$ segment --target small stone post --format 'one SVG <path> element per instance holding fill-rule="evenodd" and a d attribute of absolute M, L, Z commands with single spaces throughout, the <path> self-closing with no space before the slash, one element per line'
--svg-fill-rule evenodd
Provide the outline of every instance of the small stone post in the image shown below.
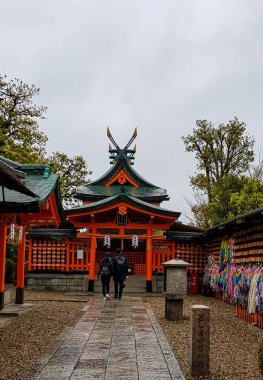
<path fill-rule="evenodd" d="M 201 376 L 205 376 L 209 374 L 210 347 L 210 308 L 206 306 L 202 305 L 194 305 L 191 309 L 191 321 L 190 344 L 190 368 L 192 376 L 200 377 Z"/>
<path fill-rule="evenodd" d="M 187 266 L 190 264 L 178 259 L 174 259 L 167 262 L 163 263 L 164 267 L 164 290 L 163 294 L 165 295 L 165 318 L 169 320 L 178 320 L 183 319 L 183 300 L 187 293 Z"/>

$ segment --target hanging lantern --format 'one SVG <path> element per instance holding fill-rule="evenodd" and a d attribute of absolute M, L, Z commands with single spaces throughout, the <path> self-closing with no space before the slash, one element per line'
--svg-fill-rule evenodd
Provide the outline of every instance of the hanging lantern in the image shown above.
<path fill-rule="evenodd" d="M 13 222 L 10 226 L 10 240 L 14 240 L 15 238 L 15 225 Z"/>
<path fill-rule="evenodd" d="M 139 239 L 137 235 L 133 235 L 135 236 L 132 236 L 132 245 L 135 250 L 138 246 L 139 244 Z"/>
<path fill-rule="evenodd" d="M 111 240 L 109 235 L 105 235 L 104 238 L 104 246 L 105 246 L 109 249 L 111 244 Z"/>
<path fill-rule="evenodd" d="M 19 227 L 19 234 L 18 239 L 20 244 L 22 242 L 23 234 L 23 227 L 21 224 Z"/>

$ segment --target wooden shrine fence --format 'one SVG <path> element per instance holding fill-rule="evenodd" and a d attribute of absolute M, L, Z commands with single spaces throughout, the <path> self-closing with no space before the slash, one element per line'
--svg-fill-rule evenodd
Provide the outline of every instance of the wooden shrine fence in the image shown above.
<path fill-rule="evenodd" d="M 67 272 L 74 271 L 88 271 L 90 259 L 90 250 L 88 241 L 59 241 L 31 240 L 30 238 L 28 249 L 28 270 L 55 271 Z M 79 258 L 82 254 L 84 258 Z"/>
<path fill-rule="evenodd" d="M 262 329 L 263 329 L 263 314 L 259 313 L 258 311 L 252 314 L 248 314 L 243 306 L 239 304 L 237 304 L 236 307 L 236 316 L 246 322 L 250 324 L 252 324 Z"/>

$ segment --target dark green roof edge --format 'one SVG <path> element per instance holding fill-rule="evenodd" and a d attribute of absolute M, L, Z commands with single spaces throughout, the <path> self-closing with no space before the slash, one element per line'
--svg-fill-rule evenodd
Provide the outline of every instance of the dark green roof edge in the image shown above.
<path fill-rule="evenodd" d="M 35 201 L 35 200 L 31 202 L 18 203 L 20 202 L 0 202 L 0 213 L 35 213 L 39 212 L 39 205 L 38 201 Z"/>
<path fill-rule="evenodd" d="M 86 205 L 70 209 L 64 211 L 68 215 L 73 214 L 77 212 L 84 213 L 88 211 L 98 210 L 102 208 L 106 205 L 110 205 L 115 203 L 118 201 L 123 201 L 136 206 L 144 209 L 148 211 L 164 215 L 172 216 L 177 218 L 182 214 L 179 212 L 171 211 L 148 203 L 135 198 L 123 193 L 120 193 L 116 195 L 102 200 Z"/>
<path fill-rule="evenodd" d="M 167 240 L 193 240 L 193 239 L 201 236 L 203 234 L 199 232 L 192 232 L 172 231 L 168 230 L 167 235 Z"/>
<path fill-rule="evenodd" d="M 39 228 L 35 227 L 37 228 L 33 228 L 27 233 L 29 237 L 30 236 L 40 236 L 38 237 L 56 236 L 75 237 L 76 235 L 76 230 L 73 228 Z"/>
<path fill-rule="evenodd" d="M 109 186 L 93 185 L 88 184 L 84 185 L 78 187 L 78 191 L 77 198 L 87 200 L 98 201 L 103 199 L 109 197 L 113 196 L 121 192 L 124 192 L 133 197 L 143 200 L 147 202 L 154 202 L 158 201 L 169 200 L 169 196 L 167 194 L 167 190 L 153 186 L 151 187 L 145 186 L 137 187 L 126 185 L 115 185 Z"/>
<path fill-rule="evenodd" d="M 158 187 L 149 182 L 145 179 L 138 173 L 128 164 L 127 160 L 120 158 L 112 168 L 111 168 L 103 175 L 96 180 L 88 184 L 89 185 L 98 185 L 106 183 L 109 180 L 114 177 L 114 176 L 120 169 L 124 168 L 127 172 L 138 184 L 150 187 Z"/>
<path fill-rule="evenodd" d="M 203 235 L 206 235 L 207 233 L 211 233 L 217 230 L 222 230 L 226 227 L 233 225 L 240 220 L 244 219 L 248 219 L 252 218 L 256 215 L 261 214 L 259 215 L 263 215 L 263 208 L 257 208 L 255 209 L 250 211 L 244 214 L 240 215 L 234 219 L 230 221 L 225 222 L 210 228 L 203 232 Z"/>

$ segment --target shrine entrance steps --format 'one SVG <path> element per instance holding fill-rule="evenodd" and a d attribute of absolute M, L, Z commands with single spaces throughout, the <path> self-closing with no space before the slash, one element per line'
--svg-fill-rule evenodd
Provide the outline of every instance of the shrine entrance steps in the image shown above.
<path fill-rule="evenodd" d="M 60 380 L 74 380 L 93 379 L 110 380 L 114 379 L 123 380 L 166 380 L 170 379 L 183 380 L 184 378 L 177 362 L 148 303 L 143 301 L 141 297 L 131 297 L 126 295 L 120 300 L 103 301 L 102 296 L 96 296 L 89 301 L 80 320 L 72 327 L 67 327 L 52 347 L 52 349 L 43 356 L 31 371 L 30 378 L 41 380 L 47 379 Z"/>
<path fill-rule="evenodd" d="M 146 283 L 145 276 L 139 276 L 131 275 L 130 277 L 129 275 L 125 282 L 125 287 L 123 293 L 131 295 L 132 294 L 146 294 Z M 101 280 L 97 278 L 94 284 L 94 293 L 100 293 L 102 292 L 101 285 Z M 114 295 L 114 283 L 113 278 L 111 278 L 110 287 L 110 294 Z"/>
<path fill-rule="evenodd" d="M 125 282 L 125 287 L 124 292 L 125 294 L 134 295 L 147 295 L 146 290 L 146 280 L 145 276 L 143 276 L 129 275 Z M 161 275 L 153 275 L 152 284 L 152 292 L 156 294 L 157 293 L 161 294 L 163 290 L 163 276 Z M 100 279 L 96 279 L 94 283 L 94 293 L 101 293 L 101 281 Z M 110 288 L 110 293 L 114 295 L 114 283 L 113 279 L 111 279 Z"/>

